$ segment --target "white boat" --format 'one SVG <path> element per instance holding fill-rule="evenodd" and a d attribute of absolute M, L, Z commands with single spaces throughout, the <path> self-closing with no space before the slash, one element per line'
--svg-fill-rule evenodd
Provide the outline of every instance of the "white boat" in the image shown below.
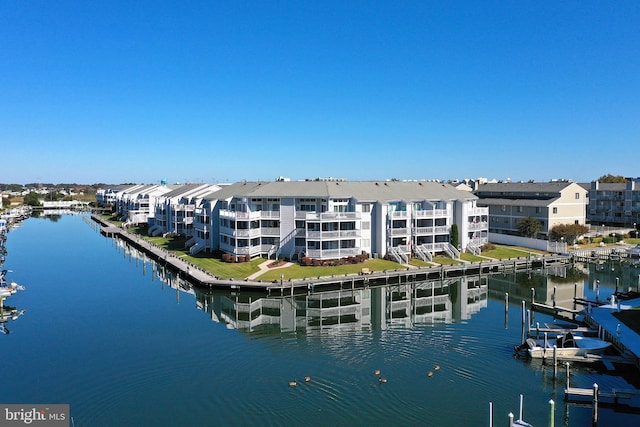
<path fill-rule="evenodd" d="M 531 338 L 526 340 L 526 351 L 531 358 L 540 358 L 553 357 L 554 345 L 557 349 L 556 352 L 557 358 L 585 357 L 591 354 L 603 354 L 612 344 L 599 338 L 586 337 L 569 332 L 565 334 L 559 335 L 554 339 L 535 340 Z"/>

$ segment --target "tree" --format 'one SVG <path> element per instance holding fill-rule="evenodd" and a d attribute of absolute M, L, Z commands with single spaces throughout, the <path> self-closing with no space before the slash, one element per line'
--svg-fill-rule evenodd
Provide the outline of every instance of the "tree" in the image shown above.
<path fill-rule="evenodd" d="M 541 222 L 534 218 L 528 217 L 522 219 L 518 221 L 517 225 L 520 232 L 523 236 L 531 238 L 535 238 L 540 231 L 542 226 Z"/>
<path fill-rule="evenodd" d="M 603 183 L 626 183 L 626 178 L 620 175 L 616 176 L 609 174 L 605 175 L 604 175 L 599 178 L 598 177 L 598 182 Z"/>
<path fill-rule="evenodd" d="M 579 224 L 560 224 L 555 226 L 550 230 L 549 235 L 550 240 L 554 240 L 557 241 L 563 239 L 568 243 L 571 244 L 575 243 L 576 238 L 588 232 L 590 230 L 585 225 Z"/>
<path fill-rule="evenodd" d="M 31 206 L 40 206 L 39 196 L 36 192 L 31 192 L 25 196 L 24 199 L 24 204 Z"/>
<path fill-rule="evenodd" d="M 454 247 L 458 248 L 459 244 L 459 233 L 457 224 L 453 224 L 451 230 L 451 243 Z"/>

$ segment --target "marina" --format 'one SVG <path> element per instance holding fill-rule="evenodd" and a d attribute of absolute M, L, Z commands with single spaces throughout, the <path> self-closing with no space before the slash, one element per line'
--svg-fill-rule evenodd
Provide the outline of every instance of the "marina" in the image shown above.
<path fill-rule="evenodd" d="M 3 402 L 50 401 L 70 404 L 75 425 L 200 425 L 215 416 L 216 422 L 232 425 L 375 425 L 487 425 L 489 401 L 498 425 L 504 425 L 520 394 L 526 397 L 526 412 L 519 418 L 539 427 L 549 424 L 549 399 L 558 403 L 553 416 L 557 425 L 576 426 L 592 424 L 591 400 L 582 405 L 565 400 L 562 371 L 555 374 L 552 362 L 512 358 L 512 346 L 521 339 L 522 300 L 530 301 L 531 288 L 535 288 L 536 302 L 552 306 L 554 295 L 558 306 L 571 307 L 575 284 L 538 270 L 512 271 L 424 280 L 359 287 L 316 288 L 310 293 L 215 288 L 191 283 L 183 272 L 155 259 L 126 239 L 104 237 L 86 217 L 66 215 L 55 221 L 32 218 L 9 234 L 7 267 L 26 290 L 9 297 L 28 311 L 3 339 L 15 359 L 4 379 L 14 387 L 2 393 Z M 600 368 L 601 363 L 571 362 L 571 388 L 589 389 L 596 382 L 603 391 L 637 389 L 637 372 L 631 365 L 614 362 L 615 370 Z M 603 396 L 598 413 L 598 425 L 635 424 L 639 416 L 624 409 L 635 405 L 636 397 L 620 398 L 617 406 Z M 548 313 L 535 313 L 528 323 L 554 332 L 565 325 Z M 578 287 L 578 297 L 595 301 L 594 276 L 583 275 Z M 615 291 L 615 277 L 596 270 L 602 297 Z M 619 288 L 631 285 L 624 275 Z M 73 259 L 73 268 L 58 268 L 67 264 Z"/>

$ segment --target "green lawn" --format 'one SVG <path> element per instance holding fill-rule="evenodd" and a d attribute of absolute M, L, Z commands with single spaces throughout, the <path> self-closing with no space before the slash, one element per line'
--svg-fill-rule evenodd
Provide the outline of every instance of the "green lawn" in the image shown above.
<path fill-rule="evenodd" d="M 468 253 L 460 253 L 460 258 L 465 261 L 471 262 L 475 262 L 486 261 L 487 259 L 483 257 L 481 257 Z"/>
<path fill-rule="evenodd" d="M 464 262 L 457 260 L 456 260 L 443 256 L 437 256 L 433 257 L 433 262 L 439 264 L 448 265 L 461 264 Z"/>
<path fill-rule="evenodd" d="M 394 262 L 381 259 L 370 259 L 363 263 L 353 264 L 349 264 L 338 266 L 303 266 L 296 264 L 289 267 L 270 270 L 257 277 L 258 280 L 264 280 L 269 281 L 276 280 L 280 280 L 281 274 L 284 275 L 284 280 L 324 277 L 333 275 L 340 276 L 347 274 L 356 274 L 361 272 L 362 268 L 367 268 L 372 272 L 379 272 L 385 270 L 393 270 L 395 269 L 404 270 L 408 269 Z"/>
<path fill-rule="evenodd" d="M 417 258 L 413 258 L 409 260 L 409 264 L 416 267 L 432 267 L 437 265 L 437 264 L 424 261 L 421 260 Z"/>
<path fill-rule="evenodd" d="M 540 253 L 538 252 L 530 251 L 526 249 L 522 248 L 518 248 L 509 246 L 504 246 L 495 245 L 496 247 L 495 249 L 487 251 L 483 251 L 482 255 L 487 257 L 499 259 L 506 259 L 511 258 L 526 257 L 530 255 L 536 255 Z"/>

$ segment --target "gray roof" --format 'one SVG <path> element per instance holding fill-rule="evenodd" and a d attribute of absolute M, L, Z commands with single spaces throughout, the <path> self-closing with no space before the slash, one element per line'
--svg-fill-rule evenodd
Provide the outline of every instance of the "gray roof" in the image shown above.
<path fill-rule="evenodd" d="M 163 194 L 163 197 L 167 197 L 168 198 L 181 196 L 186 192 L 197 189 L 199 187 L 203 186 L 203 184 L 184 184 L 177 188 L 173 189 L 167 193 Z"/>
<path fill-rule="evenodd" d="M 560 181 L 556 182 L 523 182 L 501 183 L 491 183 L 481 184 L 476 192 L 476 193 L 485 192 L 504 192 L 535 193 L 558 193 L 567 187 L 576 183 L 565 181 Z"/>
<path fill-rule="evenodd" d="M 435 182 L 417 181 L 323 181 L 287 181 L 265 182 L 241 182 L 226 186 L 221 189 L 206 196 L 205 199 L 212 200 L 221 200 L 233 197 L 280 198 L 286 197 L 311 198 L 354 198 L 360 201 L 379 201 L 384 202 L 401 200 L 406 201 L 433 200 L 453 200 L 478 199 L 471 192 L 459 190 L 449 184 Z"/>
<path fill-rule="evenodd" d="M 544 207 L 548 207 L 561 198 L 557 197 L 556 198 L 546 199 L 518 199 L 496 198 L 484 198 L 477 201 L 478 206 L 503 206 Z"/>

